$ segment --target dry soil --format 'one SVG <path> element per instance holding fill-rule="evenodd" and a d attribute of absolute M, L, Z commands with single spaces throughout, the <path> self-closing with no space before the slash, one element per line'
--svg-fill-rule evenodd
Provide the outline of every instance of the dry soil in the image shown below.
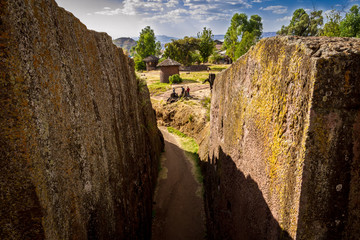
<path fill-rule="evenodd" d="M 167 132 L 166 128 L 161 128 L 165 141 L 165 151 L 162 160 L 162 168 L 160 172 L 157 189 L 155 194 L 153 228 L 152 228 L 153 240 L 198 240 L 205 239 L 205 221 L 202 195 L 198 191 L 201 186 L 196 180 L 192 170 L 191 160 L 187 158 L 184 152 L 173 135 Z"/>

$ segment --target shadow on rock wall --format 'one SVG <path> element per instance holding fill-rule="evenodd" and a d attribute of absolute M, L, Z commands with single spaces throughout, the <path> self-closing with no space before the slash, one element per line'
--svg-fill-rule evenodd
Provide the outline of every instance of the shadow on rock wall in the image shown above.
<path fill-rule="evenodd" d="M 249 176 L 245 176 L 236 166 L 234 161 L 219 148 L 219 158 L 213 157 L 206 162 L 201 162 L 204 176 L 205 200 L 205 208 L 207 220 L 207 231 L 208 239 L 252 239 L 256 240 L 263 239 L 284 239 L 288 240 L 292 239 L 288 233 L 282 229 L 277 221 L 273 216 L 256 182 Z"/>

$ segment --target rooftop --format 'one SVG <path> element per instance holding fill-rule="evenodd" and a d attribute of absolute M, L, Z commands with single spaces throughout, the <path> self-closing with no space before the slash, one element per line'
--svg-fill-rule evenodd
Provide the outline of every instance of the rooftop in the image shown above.
<path fill-rule="evenodd" d="M 157 67 L 168 66 L 181 66 L 181 64 L 176 61 L 169 58 L 165 60 L 156 66 L 159 66 Z"/>
<path fill-rule="evenodd" d="M 149 56 L 143 59 L 144 62 L 148 62 L 157 61 L 160 59 L 152 55 Z"/>

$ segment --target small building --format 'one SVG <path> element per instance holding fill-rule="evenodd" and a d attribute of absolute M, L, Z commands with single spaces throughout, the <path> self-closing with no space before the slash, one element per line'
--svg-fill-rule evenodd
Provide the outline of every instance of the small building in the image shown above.
<path fill-rule="evenodd" d="M 156 70 L 156 66 L 158 63 L 159 59 L 156 57 L 152 55 L 151 55 L 147 57 L 142 60 L 146 63 L 146 69 L 147 71 Z"/>
<path fill-rule="evenodd" d="M 215 48 L 217 51 L 221 51 L 223 46 L 223 42 L 222 42 L 218 40 L 213 41 L 215 42 Z"/>
<path fill-rule="evenodd" d="M 163 83 L 169 83 L 169 77 L 175 74 L 179 74 L 179 68 L 181 65 L 181 64 L 173 60 L 168 58 L 156 66 L 160 67 L 160 82 Z"/>

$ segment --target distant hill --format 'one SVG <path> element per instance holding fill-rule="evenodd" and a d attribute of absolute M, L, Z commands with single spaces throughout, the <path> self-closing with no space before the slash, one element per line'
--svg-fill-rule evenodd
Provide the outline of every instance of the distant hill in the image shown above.
<path fill-rule="evenodd" d="M 156 41 L 160 41 L 163 49 L 165 47 L 163 46 L 167 43 L 170 43 L 172 39 L 176 40 L 180 38 L 178 38 L 164 35 L 156 35 Z M 140 38 L 138 37 L 134 37 L 132 38 L 136 41 Z"/>
<path fill-rule="evenodd" d="M 224 36 L 226 35 L 214 35 L 214 39 L 213 37 L 214 40 L 224 41 Z"/>
<path fill-rule="evenodd" d="M 176 40 L 180 38 L 165 36 L 167 35 L 157 35 L 156 37 L 157 41 L 160 41 L 163 47 L 166 43 L 170 43 L 172 39 Z"/>
<path fill-rule="evenodd" d="M 130 49 L 134 46 L 136 46 L 136 41 L 134 39 L 127 37 L 121 37 L 123 38 L 118 38 L 114 40 L 113 39 L 113 43 L 117 46 L 127 50 L 129 53 L 130 51 Z"/>

